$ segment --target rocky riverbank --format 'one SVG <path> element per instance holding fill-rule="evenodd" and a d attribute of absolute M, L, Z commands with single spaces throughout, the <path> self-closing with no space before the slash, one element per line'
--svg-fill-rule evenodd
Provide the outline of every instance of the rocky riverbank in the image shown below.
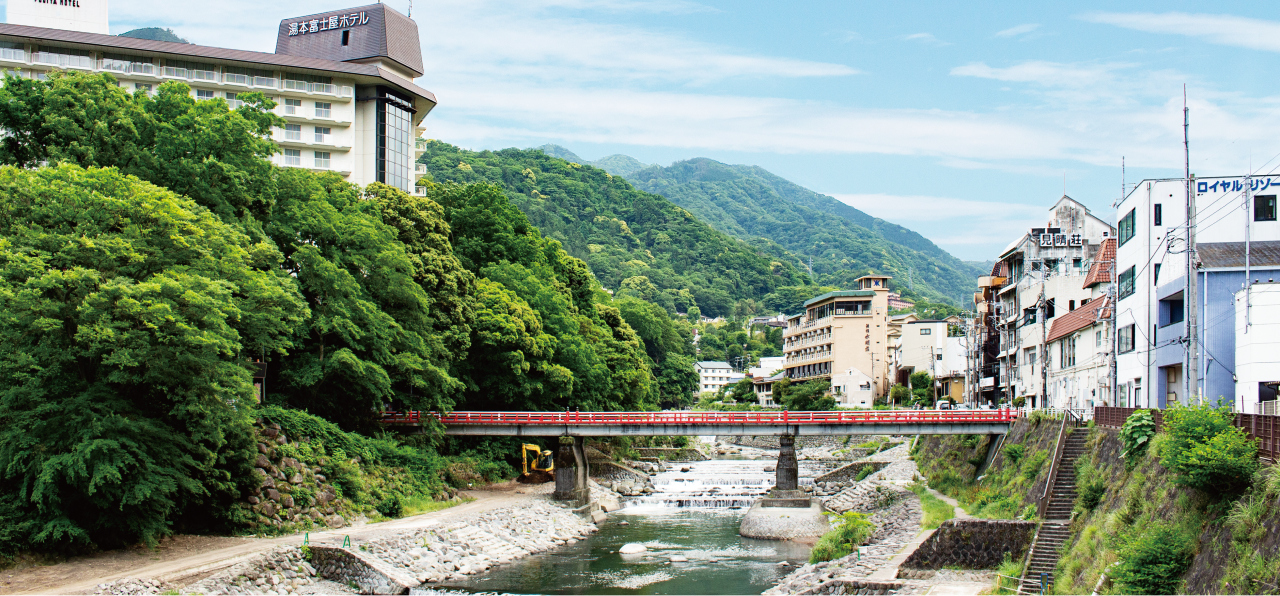
<path fill-rule="evenodd" d="M 517 505 L 442 520 L 436 524 L 408 531 L 390 531 L 352 545 L 352 549 L 427 587 L 476 574 L 531 554 L 578 542 L 596 531 L 596 526 L 575 514 L 565 505 L 550 500 L 552 483 L 530 487 L 532 492 Z M 357 593 L 347 585 L 319 576 L 309 560 L 307 547 L 287 546 L 264 552 L 179 590 L 183 594 L 234 594 L 241 595 L 328 594 Z M 98 586 L 96 594 L 130 595 L 159 593 L 177 588 L 149 579 L 130 578 Z M 602 497 L 617 495 L 593 483 L 593 493 Z"/>

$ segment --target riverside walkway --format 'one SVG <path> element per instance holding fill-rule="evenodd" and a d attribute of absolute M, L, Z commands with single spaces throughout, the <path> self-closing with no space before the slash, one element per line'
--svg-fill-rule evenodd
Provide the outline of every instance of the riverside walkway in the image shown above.
<path fill-rule="evenodd" d="M 733 435 L 758 436 L 848 435 L 853 434 L 884 435 L 1004 434 L 1021 413 L 1017 409 L 998 410 L 869 410 L 790 412 L 786 411 L 754 412 L 675 411 L 669 412 L 507 412 L 462 411 L 443 415 L 432 412 L 382 412 L 381 422 L 384 426 L 419 428 L 437 421 L 448 435 L 499 436 L 564 436 L 568 437 Z"/>

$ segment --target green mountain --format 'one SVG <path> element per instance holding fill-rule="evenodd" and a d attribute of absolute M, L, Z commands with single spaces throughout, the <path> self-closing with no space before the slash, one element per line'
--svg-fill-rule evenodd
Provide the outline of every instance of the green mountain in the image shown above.
<path fill-rule="evenodd" d="M 637 171 L 651 167 L 660 167 L 655 164 L 646 164 L 632 157 L 620 154 L 610 155 L 595 161 L 585 160 L 570 150 L 559 145 L 547 144 L 536 149 L 548 155 L 574 163 L 592 166 L 604 170 L 612 175 L 627 177 Z"/>
<path fill-rule="evenodd" d="M 808 267 L 811 258 L 814 281 L 822 285 L 849 288 L 856 277 L 872 272 L 895 276 L 893 286 L 906 296 L 921 300 L 967 305 L 981 272 L 951 255 L 916 232 L 866 214 L 831 197 L 816 193 L 755 166 L 727 165 L 704 157 L 636 171 L 627 177 L 640 190 L 663 195 L 718 230 L 747 241 L 770 240 L 794 255 L 791 263 L 799 267 Z"/>
<path fill-rule="evenodd" d="M 422 158 L 434 182 L 489 182 L 503 188 L 510 199 L 546 237 L 558 240 L 569 254 L 585 260 L 601 284 L 610 291 L 626 293 L 657 303 L 672 311 L 684 311 L 695 304 L 707 316 L 729 315 L 738 301 L 755 301 L 758 305 L 778 289 L 810 285 L 807 275 L 798 268 L 795 258 L 778 245 L 760 237 L 745 241 L 716 230 L 664 197 L 638 190 L 623 178 L 583 163 L 577 156 L 561 147 L 554 157 L 544 148 L 473 152 L 433 140 Z"/>
<path fill-rule="evenodd" d="M 190 44 L 190 41 L 180 37 L 171 29 L 155 27 L 148 27 L 131 30 L 124 33 L 119 34 L 119 36 L 148 40 L 173 42 Z"/>

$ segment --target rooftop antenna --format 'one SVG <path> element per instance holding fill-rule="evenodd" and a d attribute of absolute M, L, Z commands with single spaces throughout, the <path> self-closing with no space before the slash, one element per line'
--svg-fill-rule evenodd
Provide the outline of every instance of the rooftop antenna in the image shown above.
<path fill-rule="evenodd" d="M 412 0 L 409 0 L 408 13 L 407 17 L 411 18 L 412 16 L 412 7 L 413 5 Z"/>

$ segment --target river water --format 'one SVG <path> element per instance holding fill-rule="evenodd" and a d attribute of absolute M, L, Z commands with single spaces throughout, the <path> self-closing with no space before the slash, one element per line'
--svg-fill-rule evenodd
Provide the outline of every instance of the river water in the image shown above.
<path fill-rule="evenodd" d="M 724 459 L 678 464 L 652 478 L 656 491 L 653 495 L 624 499 L 623 509 L 610 513 L 599 532 L 576 544 L 527 557 L 478 576 L 440 586 L 471 591 L 511 593 L 572 594 L 758 594 L 776 584 L 792 568 L 778 566 L 783 560 L 792 564 L 807 562 L 809 547 L 795 542 L 747 539 L 737 535 L 742 517 L 753 501 L 773 486 L 775 474 L 764 469 L 776 465 L 776 452 L 763 451 L 760 459 Z M 618 555 L 619 547 L 632 542 L 645 544 L 649 551 L 636 555 Z M 809 483 L 826 468 L 812 467 L 801 461 L 801 483 Z M 668 562 L 673 555 L 685 556 L 689 562 Z"/>

